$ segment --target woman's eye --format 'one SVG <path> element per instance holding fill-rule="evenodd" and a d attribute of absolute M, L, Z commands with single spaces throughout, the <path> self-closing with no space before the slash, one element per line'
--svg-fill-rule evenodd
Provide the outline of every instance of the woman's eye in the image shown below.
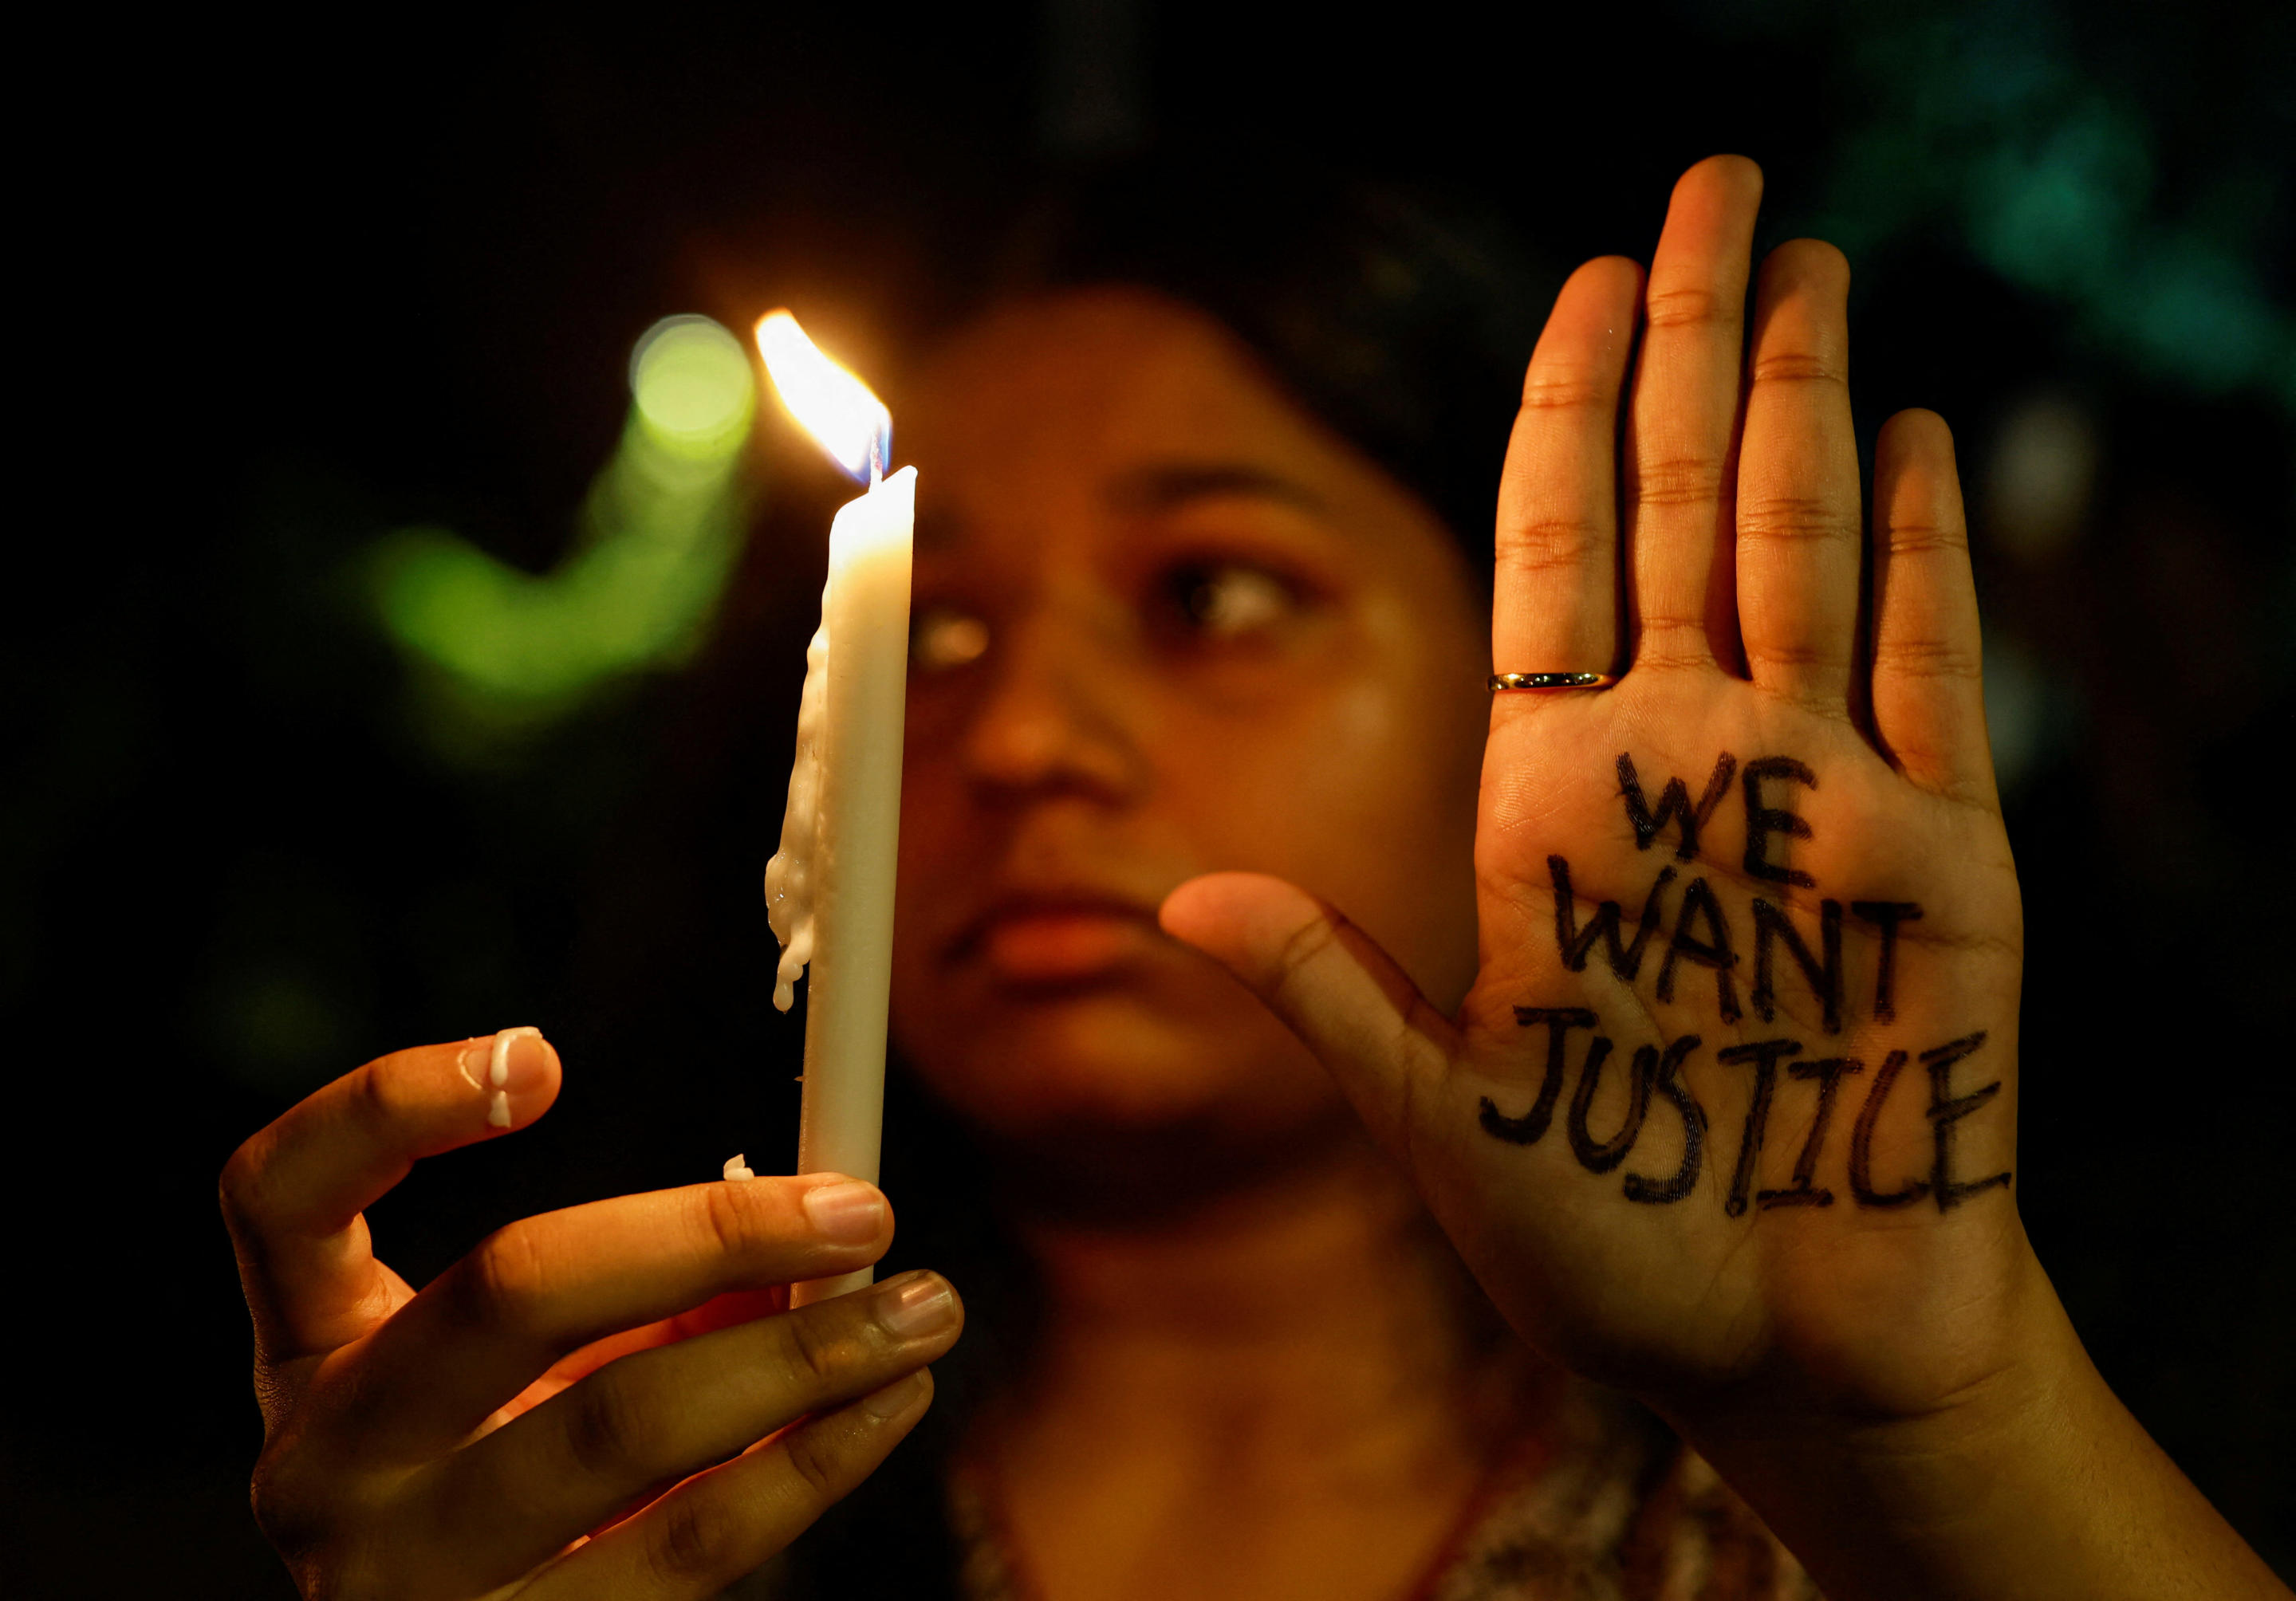
<path fill-rule="evenodd" d="M 1205 564 L 1182 568 L 1169 580 L 1172 595 L 1189 630 L 1213 641 L 1236 640 L 1276 624 L 1296 610 L 1300 599 L 1291 584 L 1261 568 L 1236 564 Z"/>
<path fill-rule="evenodd" d="M 919 612 L 912 626 L 912 665 L 922 673 L 944 671 L 968 665 L 984 654 L 989 645 L 989 632 L 984 620 L 958 608 L 931 605 Z"/>

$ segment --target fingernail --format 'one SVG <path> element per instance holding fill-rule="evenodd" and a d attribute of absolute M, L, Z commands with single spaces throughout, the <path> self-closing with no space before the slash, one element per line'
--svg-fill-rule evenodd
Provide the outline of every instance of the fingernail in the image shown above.
<path fill-rule="evenodd" d="M 885 1200 L 874 1187 L 856 1180 L 819 1186 L 805 1192 L 800 1202 L 808 1219 L 824 1238 L 834 1243 L 849 1245 L 865 1243 L 875 1238 L 882 1229 L 885 1212 Z"/>
<path fill-rule="evenodd" d="M 940 1333 L 956 1324 L 959 1314 L 955 1295 L 947 1282 L 931 1272 L 918 1271 L 900 1276 L 876 1288 L 874 1315 L 884 1330 L 903 1340 L 919 1339 Z"/>
<path fill-rule="evenodd" d="M 539 1029 L 521 1025 L 471 1040 L 458 1054 L 456 1066 L 463 1079 L 488 1101 L 489 1122 L 496 1126 L 510 1126 L 506 1097 L 537 1088 L 546 1059 Z"/>
<path fill-rule="evenodd" d="M 539 1069 L 541 1059 L 538 1044 L 542 1037 L 539 1029 L 529 1025 L 522 1025 L 497 1032 L 493 1038 L 488 1056 L 488 1082 L 491 1089 L 501 1090 L 510 1088 L 514 1054 L 521 1059 L 516 1065 L 523 1069 L 522 1078 L 529 1079 Z M 521 1051 L 516 1049 L 519 1041 L 530 1039 L 538 1043 Z"/>
<path fill-rule="evenodd" d="M 914 1406 L 929 1383 L 922 1369 L 906 1376 L 864 1398 L 861 1403 L 863 1411 L 878 1419 L 889 1419 L 899 1416 Z"/>

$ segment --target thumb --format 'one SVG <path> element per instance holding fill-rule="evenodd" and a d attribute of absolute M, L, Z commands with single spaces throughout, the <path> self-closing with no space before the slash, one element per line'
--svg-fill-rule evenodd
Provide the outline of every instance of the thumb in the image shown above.
<path fill-rule="evenodd" d="M 1290 1026 L 1329 1070 L 1375 1138 L 1409 1169 L 1411 1110 L 1418 1090 L 1435 1082 L 1457 1049 L 1457 1027 L 1426 1000 L 1409 976 L 1366 934 L 1330 904 L 1284 880 L 1253 873 L 1225 872 L 1196 878 L 1173 890 L 1160 908 L 1161 928 L 1220 962 Z"/>

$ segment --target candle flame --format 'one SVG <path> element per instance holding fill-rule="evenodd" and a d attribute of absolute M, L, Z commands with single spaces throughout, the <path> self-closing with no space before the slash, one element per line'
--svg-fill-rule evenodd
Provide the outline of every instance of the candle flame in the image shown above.
<path fill-rule="evenodd" d="M 821 352 L 787 310 L 775 310 L 760 320 L 756 328 L 757 345 L 783 405 L 851 478 L 872 484 L 883 476 L 890 453 L 890 419 L 887 408 L 859 379 Z"/>

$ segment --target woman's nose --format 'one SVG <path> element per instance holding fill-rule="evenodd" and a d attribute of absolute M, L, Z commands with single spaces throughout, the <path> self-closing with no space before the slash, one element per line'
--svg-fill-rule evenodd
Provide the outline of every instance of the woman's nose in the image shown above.
<path fill-rule="evenodd" d="M 966 778 L 977 788 L 1005 799 L 1050 793 L 1073 793 L 1113 805 L 1133 797 L 1144 787 L 1149 769 L 1141 737 L 1147 707 L 1125 654 L 1083 619 L 1037 617 L 1015 620 L 1000 630 L 985 663 L 989 682 L 972 708 L 962 747 Z"/>

